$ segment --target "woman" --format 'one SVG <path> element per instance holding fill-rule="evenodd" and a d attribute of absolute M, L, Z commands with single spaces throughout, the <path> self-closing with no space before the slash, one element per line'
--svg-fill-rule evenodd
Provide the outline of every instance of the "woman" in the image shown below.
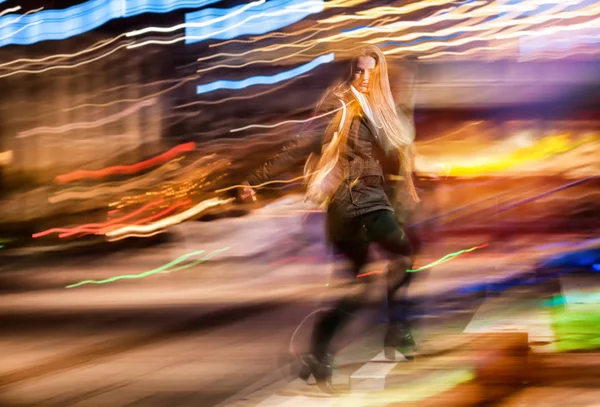
<path fill-rule="evenodd" d="M 334 336 L 349 320 L 352 314 L 365 304 L 367 291 L 364 278 L 357 278 L 368 262 L 369 246 L 376 244 L 393 257 L 387 273 L 387 288 L 390 322 L 385 341 L 386 356 L 392 357 L 395 348 L 414 345 L 406 317 L 406 307 L 399 295 L 400 288 L 407 286 L 413 274 L 404 272 L 411 266 L 413 250 L 393 210 L 400 196 L 404 207 L 419 201 L 412 178 L 412 146 L 414 130 L 411 120 L 402 112 L 396 110 L 390 87 L 385 57 L 377 47 L 370 46 L 363 49 L 352 59 L 351 74 L 347 80 L 335 86 L 324 95 L 316 116 L 325 116 L 328 121 L 327 128 L 316 131 L 320 153 L 310 158 L 305 167 L 308 198 L 321 204 L 327 210 L 327 234 L 335 252 L 342 255 L 349 261 L 354 279 L 359 288 L 339 300 L 333 309 L 321 314 L 314 328 L 309 355 L 304 359 L 305 367 L 300 375 L 306 378 L 312 373 L 323 391 L 332 393 L 331 379 L 332 371 L 330 345 Z M 256 184 L 268 174 L 289 164 L 292 156 L 289 148 L 286 153 L 251 180 L 250 184 Z M 305 138 L 297 142 L 309 151 L 313 139 Z M 253 191 L 247 187 L 242 193 L 242 197 L 253 195 Z"/>

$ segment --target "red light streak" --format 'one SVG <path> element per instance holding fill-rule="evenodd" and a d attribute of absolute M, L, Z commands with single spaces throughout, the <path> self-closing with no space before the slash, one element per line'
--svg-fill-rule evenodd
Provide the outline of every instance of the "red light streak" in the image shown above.
<path fill-rule="evenodd" d="M 195 150 L 195 142 L 183 143 L 160 155 L 152 158 L 132 165 L 126 166 L 122 165 L 109 167 L 101 170 L 91 171 L 93 170 L 80 170 L 55 177 L 55 181 L 59 183 L 66 183 L 86 179 L 100 179 L 111 175 L 120 174 L 133 174 L 148 168 L 152 167 L 170 160 L 183 153 L 193 151 Z"/>

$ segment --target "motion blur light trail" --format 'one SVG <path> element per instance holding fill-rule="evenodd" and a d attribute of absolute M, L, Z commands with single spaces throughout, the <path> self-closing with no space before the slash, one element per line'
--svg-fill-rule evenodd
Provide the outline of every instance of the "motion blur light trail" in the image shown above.
<path fill-rule="evenodd" d="M 235 100 L 255 99 L 256 98 L 274 92 L 290 85 L 300 79 L 306 78 L 309 75 L 302 75 L 298 76 L 283 84 L 269 89 L 262 92 L 255 93 L 251 95 L 245 96 L 241 96 L 231 97 L 214 101 L 197 101 L 175 106 L 174 109 L 180 109 L 196 105 L 214 105 Z"/>
<path fill-rule="evenodd" d="M 0 69 L 11 65 L 21 63 L 25 64 L 14 69 L 23 69 L 30 65 L 38 64 L 47 62 L 51 60 L 62 60 L 77 57 L 96 50 L 111 44 L 124 37 L 124 33 L 110 39 L 104 40 L 99 41 L 89 47 L 77 52 L 70 54 L 57 54 L 51 55 L 41 58 L 34 59 L 30 58 L 21 58 L 13 60 L 0 64 Z"/>
<path fill-rule="evenodd" d="M 187 152 L 195 151 L 196 146 L 194 142 L 183 143 L 160 155 L 144 161 L 128 166 L 114 166 L 95 171 L 89 170 L 80 170 L 70 173 L 58 176 L 55 178 L 56 182 L 65 183 L 86 179 L 100 179 L 111 175 L 120 174 L 133 174 L 148 168 L 152 167 L 170 160 L 174 158 L 178 155 Z"/>
<path fill-rule="evenodd" d="M 197 256 L 205 252 L 205 250 L 196 251 L 183 255 L 169 263 L 152 270 L 142 273 L 116 276 L 102 280 L 86 280 L 66 286 L 66 288 L 73 288 L 87 284 L 104 284 L 124 279 L 139 279 L 160 273 L 164 274 L 179 271 L 193 267 L 204 262 L 219 253 L 229 250 L 229 246 L 224 248 L 215 250 L 207 255 L 189 264 L 172 269 L 168 269 L 182 262 L 191 257 Z"/>
<path fill-rule="evenodd" d="M 0 16 L 4 16 L 6 14 L 12 13 L 20 10 L 21 8 L 21 6 L 14 6 L 16 7 L 8 8 L 0 12 Z M 0 4 L 4 2 L 6 0 L 1 0 L 0 3 Z M 0 25 L 0 27 L 4 27 L 5 25 Z M 9 22 L 9 25 L 11 23 L 13 22 Z"/>
<path fill-rule="evenodd" d="M 209 38 L 225 40 L 249 34 L 264 34 L 298 22 L 311 14 L 323 12 L 325 2 L 321 0 L 306 1 L 298 0 L 273 0 L 266 3 L 262 2 L 251 9 L 246 5 L 224 10 L 220 9 L 208 9 L 186 14 L 186 22 L 185 43 L 189 44 Z M 216 28 L 221 28 L 221 24 L 212 27 L 199 25 L 206 23 L 206 16 L 213 15 L 217 12 L 237 13 L 231 16 L 233 20 L 231 25 L 226 29 L 210 32 Z M 241 13 L 237 11 L 241 8 L 246 8 Z"/>
<path fill-rule="evenodd" d="M 234 200 L 234 198 L 226 199 L 213 198 L 208 200 L 203 201 L 188 210 L 148 225 L 132 225 L 107 232 L 106 235 L 109 241 L 114 241 L 126 238 L 127 237 L 132 234 L 138 235 L 151 234 L 157 231 L 184 221 L 199 214 L 208 208 L 228 203 Z"/>
<path fill-rule="evenodd" d="M 76 63 L 69 65 L 53 65 L 40 69 L 35 70 L 31 69 L 20 69 L 8 72 L 0 75 L 0 78 L 4 78 L 20 74 L 36 74 L 43 73 L 54 70 L 74 69 L 97 61 L 115 53 L 116 52 L 129 46 L 132 43 L 125 43 L 119 45 L 112 49 L 98 56 Z M 56 56 L 51 56 L 47 58 L 52 58 Z M 83 53 L 84 51 L 88 52 L 85 50 L 80 52 Z"/>
<path fill-rule="evenodd" d="M 299 56 L 308 50 L 318 45 L 319 44 L 314 45 L 306 48 L 291 54 L 287 54 L 277 58 L 261 60 L 253 60 L 246 62 L 242 64 L 235 65 L 221 64 L 208 67 L 197 70 L 197 73 L 205 73 L 213 70 L 226 68 L 229 69 L 237 69 L 246 67 L 251 65 L 260 64 L 270 64 L 277 63 L 284 60 Z"/>
<path fill-rule="evenodd" d="M 553 26 L 544 28 L 537 30 L 528 30 L 497 34 L 469 37 L 453 41 L 428 42 L 412 46 L 403 47 L 399 47 L 384 51 L 384 55 L 391 55 L 406 51 L 421 51 L 419 52 L 429 51 L 435 48 L 444 47 L 454 47 L 467 44 L 472 42 L 483 41 L 507 39 L 535 36 L 542 36 L 565 31 L 574 31 L 589 28 L 595 28 L 600 27 L 600 19 L 596 19 L 581 23 L 564 26 Z"/>
<path fill-rule="evenodd" d="M 192 27 L 198 28 L 221 22 L 242 13 L 251 8 L 262 4 L 267 0 L 258 0 L 234 9 L 236 10 L 223 14 L 220 13 L 231 9 L 208 9 L 198 12 L 205 16 L 210 16 L 217 15 L 218 17 L 202 21 L 198 21 L 188 22 L 169 27 L 147 27 L 142 29 L 129 32 L 125 34 L 128 37 L 132 37 L 154 32 L 165 33 L 172 32 L 181 29 L 181 28 Z M 190 14 L 198 14 L 196 13 L 187 13 Z"/>
<path fill-rule="evenodd" d="M 180 80 L 175 84 L 167 88 L 145 96 L 139 98 L 133 99 L 120 99 L 105 103 L 87 103 L 81 104 L 71 107 L 67 109 L 62 110 L 66 112 L 88 107 L 108 107 L 117 104 L 138 102 L 148 100 L 163 95 L 172 91 L 182 86 L 191 81 L 199 79 L 199 75 L 193 75 Z"/>
<path fill-rule="evenodd" d="M 39 27 L 25 29 L 17 35 L 4 39 L 0 39 L 0 47 L 13 44 L 28 45 L 47 40 L 62 40 L 88 32 L 105 24 L 114 19 L 131 17 L 146 13 L 165 13 L 184 8 L 200 8 L 217 2 L 220 0 L 89 0 L 83 3 L 65 9 L 53 10 L 46 10 L 24 17 L 21 26 L 29 28 L 33 24 L 39 24 Z M 7 16 L 0 18 L 0 23 L 11 17 Z"/>
<path fill-rule="evenodd" d="M 287 80 L 306 73 L 314 69 L 320 65 L 334 61 L 334 53 L 331 53 L 321 56 L 306 64 L 300 66 L 288 71 L 281 72 L 271 76 L 257 76 L 237 81 L 233 81 L 221 80 L 206 84 L 197 86 L 197 94 L 201 94 L 223 89 L 232 89 L 237 90 L 256 85 L 270 85 Z"/>
<path fill-rule="evenodd" d="M 319 23 L 335 23 L 343 21 L 354 20 L 373 19 L 377 17 L 388 16 L 394 14 L 400 15 L 407 14 L 426 8 L 454 3 L 452 0 L 431 0 L 429 1 L 417 2 L 399 7 L 394 7 L 386 6 L 360 11 L 353 15 L 338 15 L 325 19 L 319 21 Z"/>
<path fill-rule="evenodd" d="M 80 188 L 74 187 L 60 192 L 48 198 L 48 203 L 57 203 L 63 201 L 75 199 L 82 200 L 113 193 L 122 192 L 143 186 L 170 172 L 180 169 L 182 167 L 179 163 L 183 157 L 179 157 L 178 159 L 172 160 L 147 174 L 139 176 L 125 183 L 117 182 L 107 183 L 98 187 Z"/>
<path fill-rule="evenodd" d="M 325 2 L 321 0 L 304 1 L 300 0 L 272 0 L 268 2 L 260 1 L 227 9 L 207 9 L 192 13 L 186 13 L 186 24 L 175 26 L 179 28 L 185 25 L 185 43 L 189 44 L 207 39 L 217 39 L 228 40 L 248 34 L 264 34 L 291 25 L 300 21 L 312 14 L 319 13 L 327 9 L 345 7 L 352 7 L 364 2 L 364 0 L 356 1 L 333 1 Z M 226 19 L 233 19 L 233 24 L 226 28 L 211 32 L 209 26 L 215 22 L 219 23 L 213 28 L 221 28 L 223 24 L 219 24 Z M 220 17 L 208 21 L 205 17 L 213 17 L 216 13 Z"/>
<path fill-rule="evenodd" d="M 53 228 L 42 232 L 36 233 L 32 235 L 33 238 L 37 238 L 53 233 L 69 233 L 74 234 L 80 232 L 85 232 L 85 231 L 93 228 L 98 229 L 104 228 L 114 224 L 117 224 L 124 221 L 136 216 L 155 206 L 157 206 L 164 202 L 162 200 L 158 200 L 146 204 L 140 208 L 133 212 L 120 218 L 104 223 L 92 223 L 79 226 L 75 228 Z"/>
<path fill-rule="evenodd" d="M 571 140 L 567 134 L 558 134 L 560 135 L 544 137 L 530 146 L 516 148 L 511 151 L 500 154 L 495 153 L 487 157 L 480 155 L 479 157 L 468 162 L 454 160 L 450 162 L 445 162 L 439 166 L 448 169 L 448 175 L 457 176 L 471 176 L 504 171 L 516 167 L 534 163 L 544 159 L 570 151 L 583 145 L 595 142 L 597 138 L 591 137 L 579 140 Z M 524 167 L 519 167 L 519 171 L 523 171 Z M 441 137 L 446 137 L 455 133 L 452 133 Z M 505 143 L 511 143 L 510 138 Z M 428 144 L 426 142 L 417 146 Z M 464 128 L 457 130 L 461 132 Z M 429 171 L 436 171 L 433 168 Z"/>
<path fill-rule="evenodd" d="M 477 246 L 468 249 L 462 250 L 452 253 L 448 254 L 441 258 L 433 262 L 418 268 L 406 270 L 408 272 L 417 272 L 429 268 L 433 267 L 451 260 L 465 253 L 471 252 L 475 250 L 487 247 L 490 244 L 485 244 Z"/>
<path fill-rule="evenodd" d="M 233 39 L 209 45 L 209 48 L 213 48 L 235 43 L 242 44 L 249 44 L 270 38 L 284 38 L 296 36 L 310 32 L 316 33 L 337 28 L 349 24 L 345 21 L 338 24 L 330 25 L 326 27 L 320 28 L 311 27 L 291 32 L 275 32 L 253 37 L 247 40 Z M 210 59 L 221 56 L 238 56 L 245 55 L 249 52 L 257 52 L 262 49 L 257 50 L 252 50 L 239 54 L 229 54 L 227 53 L 215 54 L 204 57 L 198 58 L 199 61 L 202 60 Z M 318 21 L 316 25 L 320 24 Z"/>
<path fill-rule="evenodd" d="M 229 130 L 232 133 L 237 132 L 248 129 L 253 128 L 275 128 L 286 124 L 299 123 L 306 123 L 326 116 L 334 113 L 342 109 L 344 107 L 340 107 L 330 111 L 317 116 L 313 116 L 307 119 L 288 120 L 269 125 L 265 125 L 255 124 Z M 349 102 L 347 105 L 351 104 L 353 102 Z"/>
<path fill-rule="evenodd" d="M 236 13 L 241 17 L 249 15 L 242 20 L 228 25 L 222 24 L 219 20 L 211 32 L 203 28 L 205 21 L 201 17 L 199 21 L 191 20 L 191 23 L 198 23 L 199 32 L 194 31 L 195 26 L 185 23 L 186 32 L 183 36 L 162 40 L 149 40 L 129 45 L 129 50 L 153 44 L 160 45 L 169 45 L 184 41 L 188 44 L 209 39 L 228 39 L 247 34 L 260 34 L 292 24 L 313 13 L 323 11 L 323 0 L 314 0 L 286 6 L 281 10 L 269 12 L 254 13 L 259 10 L 262 4 L 257 4 L 255 10 L 248 9 L 241 13 Z M 219 13 L 223 9 L 209 9 L 194 13 L 186 13 L 186 21 L 190 22 L 190 18 L 194 20 L 199 12 L 202 17 Z M 273 8 L 274 3 L 296 2 L 298 0 L 274 0 L 265 5 L 264 10 Z M 258 20 L 250 25 L 251 20 Z M 237 16 L 234 10 L 233 15 Z"/>
<path fill-rule="evenodd" d="M 55 127 L 38 127 L 18 133 L 17 138 L 26 138 L 34 135 L 43 134 L 58 134 L 75 130 L 95 128 L 120 120 L 132 114 L 137 112 L 143 108 L 151 106 L 158 102 L 156 98 L 152 98 L 133 105 L 120 112 L 95 121 L 85 122 L 77 122 Z"/>
<path fill-rule="evenodd" d="M 553 11 L 557 11 L 569 7 L 569 3 L 557 6 L 543 13 L 549 15 L 542 15 L 518 19 L 498 20 L 484 22 L 480 24 L 469 25 L 461 24 L 451 27 L 433 32 L 416 32 L 397 37 L 387 37 L 366 41 L 368 43 L 379 43 L 382 41 L 404 42 L 427 36 L 442 37 L 452 34 L 457 34 L 494 29 L 501 29 L 513 26 L 518 26 L 522 28 L 536 24 L 541 24 L 549 21 L 573 18 L 582 16 L 580 11 L 551 14 Z"/>
<path fill-rule="evenodd" d="M 59 238 L 63 238 L 71 236 L 76 234 L 83 233 L 90 233 L 105 234 L 112 227 L 122 227 L 117 220 L 113 220 L 106 225 L 95 229 L 93 228 L 89 228 L 81 227 L 69 232 L 66 232 L 59 235 Z M 172 205 L 160 212 L 148 217 L 136 221 L 132 224 L 141 224 L 153 221 L 160 218 L 181 207 L 186 206 L 193 202 L 189 199 L 179 202 Z"/>
<path fill-rule="evenodd" d="M 490 244 L 485 244 L 477 246 L 467 249 L 462 250 L 452 253 L 448 254 L 437 260 L 421 267 L 414 269 L 407 269 L 406 272 L 416 272 L 424 270 L 446 262 L 451 260 L 465 253 L 467 253 L 486 247 Z M 375 270 L 373 271 L 365 272 L 357 275 L 357 278 L 360 278 L 375 274 L 382 274 L 385 272 L 381 270 Z"/>
<path fill-rule="evenodd" d="M 307 177 L 311 175 L 312 174 L 306 174 L 308 175 L 304 175 L 288 180 L 274 180 L 265 182 L 252 187 L 253 189 L 257 189 L 263 187 L 267 185 L 283 183 L 283 184 L 296 182 Z M 219 193 L 238 188 L 242 188 L 247 187 L 247 185 L 243 185 L 239 184 L 241 185 L 235 185 L 220 189 L 215 191 L 215 192 Z"/>

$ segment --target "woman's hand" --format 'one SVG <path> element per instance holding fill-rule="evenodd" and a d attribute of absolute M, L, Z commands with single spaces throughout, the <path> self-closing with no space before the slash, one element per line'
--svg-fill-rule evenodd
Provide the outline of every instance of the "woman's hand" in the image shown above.
<path fill-rule="evenodd" d="M 256 201 L 256 193 L 249 183 L 245 182 L 241 185 L 244 185 L 244 187 L 240 189 L 239 196 L 242 201 L 246 201 L 250 199 L 253 201 Z"/>

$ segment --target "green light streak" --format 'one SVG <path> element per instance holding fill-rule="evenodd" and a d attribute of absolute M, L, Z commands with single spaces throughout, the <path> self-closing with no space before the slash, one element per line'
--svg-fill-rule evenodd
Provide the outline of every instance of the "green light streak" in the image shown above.
<path fill-rule="evenodd" d="M 405 272 L 417 272 L 446 262 L 465 253 L 471 252 L 478 249 L 488 246 L 488 244 L 485 244 L 462 250 L 452 253 L 448 254 L 441 258 L 433 262 L 423 266 L 416 269 L 409 269 Z"/>
<path fill-rule="evenodd" d="M 73 288 L 87 284 L 104 284 L 124 279 L 137 279 L 147 277 L 154 274 L 163 273 L 169 273 L 186 269 L 197 265 L 204 262 L 219 253 L 227 250 L 230 248 L 228 247 L 220 249 L 217 249 L 203 257 L 190 263 L 176 268 L 170 269 L 169 268 L 182 262 L 191 257 L 204 253 L 205 250 L 196 251 L 183 255 L 176 259 L 166 264 L 155 269 L 138 274 L 123 275 L 117 276 L 102 280 L 86 280 L 66 286 L 66 288 Z"/>

